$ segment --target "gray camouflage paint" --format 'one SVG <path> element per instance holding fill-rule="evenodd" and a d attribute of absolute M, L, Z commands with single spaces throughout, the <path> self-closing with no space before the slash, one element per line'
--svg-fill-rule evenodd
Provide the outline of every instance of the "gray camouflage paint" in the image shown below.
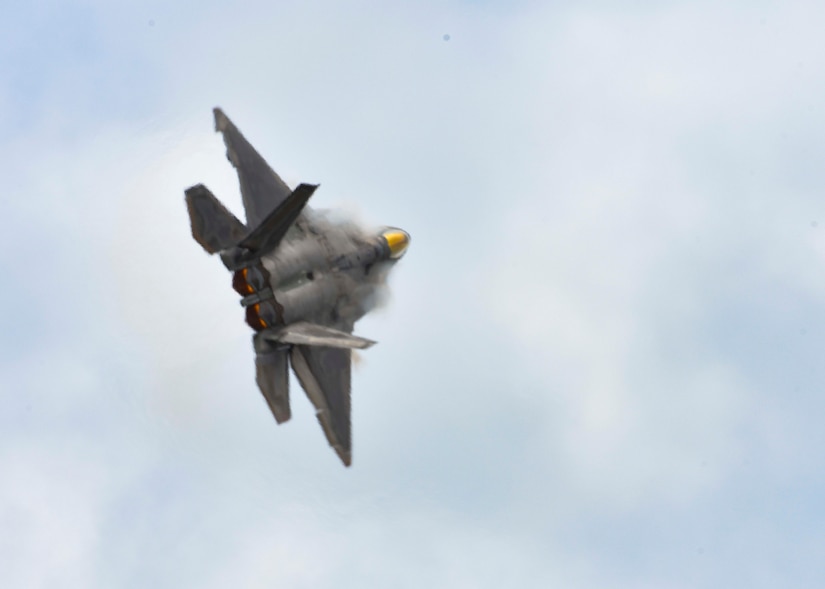
<path fill-rule="evenodd" d="M 247 221 L 245 226 L 203 185 L 192 186 L 185 193 L 194 238 L 210 254 L 219 253 L 225 267 L 234 272 L 233 287 L 242 295 L 249 325 L 256 331 L 253 340 L 256 357 L 256 381 L 278 424 L 290 419 L 288 364 L 292 369 L 316 410 L 316 415 L 331 446 L 347 467 L 351 464 L 351 348 L 365 348 L 375 342 L 351 335 L 355 322 L 375 307 L 386 284 L 387 274 L 409 245 L 409 235 L 398 229 L 387 227 L 373 232 L 305 206 L 317 186 L 302 184 L 292 191 L 255 150 L 220 109 L 214 109 L 216 129 L 223 134 L 229 160 L 237 170 Z"/>

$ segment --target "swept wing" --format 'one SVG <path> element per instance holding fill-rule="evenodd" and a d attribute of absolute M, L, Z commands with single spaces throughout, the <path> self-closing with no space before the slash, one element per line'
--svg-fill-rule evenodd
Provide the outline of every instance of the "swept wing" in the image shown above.
<path fill-rule="evenodd" d="M 227 158 L 237 170 L 243 203 L 245 208 L 248 227 L 256 227 L 266 216 L 286 199 L 292 191 L 246 139 L 220 108 L 214 108 L 216 130 L 222 133 L 227 150 Z"/>

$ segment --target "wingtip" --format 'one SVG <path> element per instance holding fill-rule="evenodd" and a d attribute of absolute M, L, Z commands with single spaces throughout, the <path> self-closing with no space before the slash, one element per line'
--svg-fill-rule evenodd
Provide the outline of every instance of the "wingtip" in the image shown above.
<path fill-rule="evenodd" d="M 335 447 L 336 452 L 343 463 L 346 467 L 350 467 L 352 462 L 351 453 L 343 450 L 339 447 Z"/>
<path fill-rule="evenodd" d="M 214 107 L 213 111 L 215 122 L 215 130 L 223 132 L 226 128 L 230 122 L 228 118 L 225 114 L 220 107 Z"/>

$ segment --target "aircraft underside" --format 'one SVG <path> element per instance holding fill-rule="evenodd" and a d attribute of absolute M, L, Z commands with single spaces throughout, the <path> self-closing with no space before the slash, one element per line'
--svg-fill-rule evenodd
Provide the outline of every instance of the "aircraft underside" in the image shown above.
<path fill-rule="evenodd" d="M 409 245 L 409 234 L 393 227 L 370 233 L 352 223 L 334 222 L 305 205 L 318 186 L 302 184 L 292 191 L 255 150 L 220 109 L 214 109 L 216 129 L 223 134 L 229 160 L 237 170 L 247 223 L 240 222 L 203 184 L 186 189 L 186 198 L 194 239 L 210 254 L 218 253 L 225 266 L 233 273 L 232 286 L 240 294 L 248 325 L 254 330 L 253 341 L 256 357 L 256 381 L 278 424 L 291 418 L 288 371 L 290 366 L 314 407 L 327 440 L 347 467 L 351 464 L 351 349 L 365 349 L 376 342 L 352 335 L 354 323 L 373 307 L 385 286 L 387 274 Z"/>

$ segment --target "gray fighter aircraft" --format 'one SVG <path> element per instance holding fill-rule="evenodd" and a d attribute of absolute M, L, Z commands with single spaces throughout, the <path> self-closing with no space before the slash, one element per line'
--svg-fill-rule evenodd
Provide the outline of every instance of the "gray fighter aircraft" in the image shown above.
<path fill-rule="evenodd" d="M 224 265 L 233 275 L 232 286 L 242 297 L 240 302 L 246 311 L 246 321 L 253 330 L 257 383 L 278 424 L 290 419 L 288 363 L 316 410 L 317 417 L 329 442 L 346 466 L 351 465 L 351 351 L 369 347 L 376 342 L 352 334 L 354 323 L 374 307 L 392 266 L 403 256 L 411 240 L 407 232 L 390 226 L 371 233 L 352 223 L 341 221 L 305 206 L 318 185 L 301 184 L 292 191 L 258 153 L 218 107 L 214 112 L 216 130 L 222 132 L 229 160 L 237 170 L 246 218 L 246 225 L 237 218 L 201 183 L 184 191 L 194 238 L 209 254 L 218 253 Z"/>

